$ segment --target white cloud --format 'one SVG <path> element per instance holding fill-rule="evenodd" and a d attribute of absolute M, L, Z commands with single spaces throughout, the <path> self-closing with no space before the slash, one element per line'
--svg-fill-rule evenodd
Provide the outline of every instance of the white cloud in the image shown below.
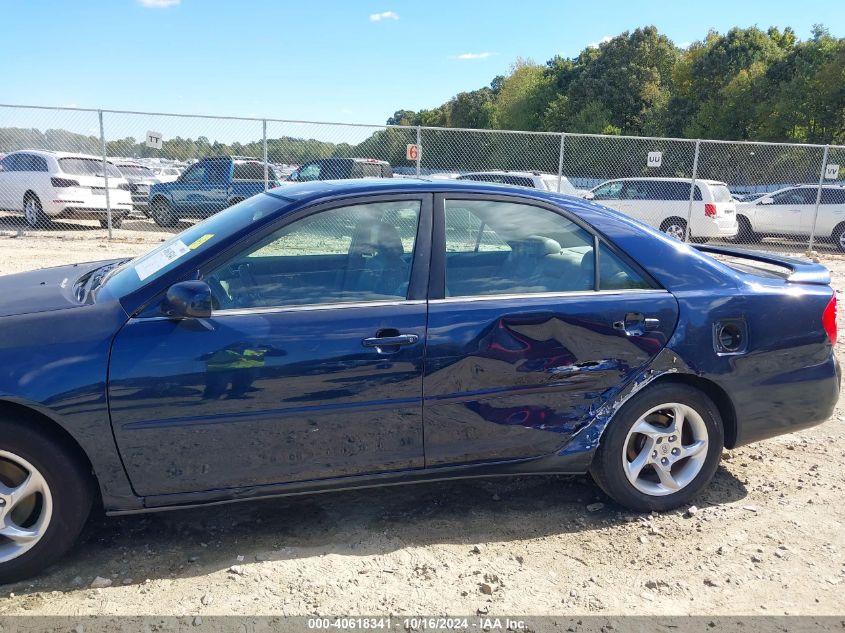
<path fill-rule="evenodd" d="M 139 4 L 147 8 L 167 8 L 173 6 L 179 5 L 182 0 L 137 0 Z"/>
<path fill-rule="evenodd" d="M 497 54 L 493 52 L 480 52 L 478 53 L 464 53 L 454 56 L 453 59 L 464 60 L 471 60 L 486 59 Z"/>
<path fill-rule="evenodd" d="M 688 41 L 684 42 L 683 42 L 678 45 L 680 49 L 688 49 L 691 45 L 692 43 Z"/>
<path fill-rule="evenodd" d="M 373 22 L 378 22 L 384 20 L 399 20 L 399 15 L 392 11 L 385 11 L 385 12 L 370 14 L 369 19 Z"/>
<path fill-rule="evenodd" d="M 588 48 L 599 48 L 601 44 L 607 43 L 613 39 L 610 35 L 606 35 L 596 42 L 593 42 L 587 45 Z"/>

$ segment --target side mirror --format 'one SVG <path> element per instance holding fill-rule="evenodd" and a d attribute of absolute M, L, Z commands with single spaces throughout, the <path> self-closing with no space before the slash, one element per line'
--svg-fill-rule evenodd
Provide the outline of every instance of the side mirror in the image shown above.
<path fill-rule="evenodd" d="M 167 291 L 161 305 L 161 310 L 164 315 L 173 319 L 200 318 L 210 318 L 212 310 L 212 296 L 210 287 L 204 281 L 184 281 L 172 285 Z"/>
<path fill-rule="evenodd" d="M 774 201 L 772 197 L 767 196 L 760 199 L 759 204 L 764 205 L 770 205 L 774 203 Z"/>
<path fill-rule="evenodd" d="M 591 191 L 589 191 L 585 193 L 584 192 L 583 197 L 584 199 L 591 200 L 595 198 L 595 194 Z"/>

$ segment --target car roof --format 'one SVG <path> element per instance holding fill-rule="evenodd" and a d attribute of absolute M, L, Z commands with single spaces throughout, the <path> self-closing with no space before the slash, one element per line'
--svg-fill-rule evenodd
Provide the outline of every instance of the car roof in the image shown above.
<path fill-rule="evenodd" d="M 641 180 L 646 180 L 664 182 L 676 182 L 691 183 L 693 178 L 669 177 L 638 176 L 639 177 L 611 178 L 604 182 L 628 181 Z M 725 182 L 707 179 L 696 178 L 694 182 L 715 185 L 722 185 L 727 186 Z"/>
<path fill-rule="evenodd" d="M 558 175 L 549 172 L 533 171 L 521 171 L 499 170 L 490 170 L 488 171 L 481 171 L 465 173 L 460 175 L 459 178 L 462 177 L 478 175 L 496 175 L 494 176 L 507 175 L 521 177 L 532 177 L 537 176 L 541 177 L 545 176 L 558 177 Z"/>
<path fill-rule="evenodd" d="M 47 150 L 29 149 L 23 149 L 12 152 L 6 155 L 18 153 L 24 153 L 43 156 L 51 156 L 57 159 L 68 158 L 93 159 L 102 161 L 102 156 L 80 153 Z M 107 159 L 107 162 L 113 163 L 115 159 Z"/>

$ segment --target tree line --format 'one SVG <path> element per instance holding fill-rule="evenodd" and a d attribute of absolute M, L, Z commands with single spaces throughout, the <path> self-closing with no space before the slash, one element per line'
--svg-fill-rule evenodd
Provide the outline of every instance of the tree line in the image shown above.
<path fill-rule="evenodd" d="M 596 46 L 587 47 L 575 58 L 555 56 L 543 65 L 518 59 L 507 76 L 495 76 L 489 86 L 458 94 L 436 108 L 417 111 L 398 110 L 388 119 L 387 124 L 671 137 L 821 143 L 845 143 L 845 39 L 833 37 L 823 26 L 815 26 L 810 39 L 800 41 L 792 29 L 734 28 L 723 34 L 712 31 L 703 39 L 681 49 L 653 26 L 623 33 Z"/>

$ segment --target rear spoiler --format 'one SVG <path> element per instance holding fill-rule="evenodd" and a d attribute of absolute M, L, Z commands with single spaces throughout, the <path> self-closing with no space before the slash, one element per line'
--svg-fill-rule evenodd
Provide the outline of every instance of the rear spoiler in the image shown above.
<path fill-rule="evenodd" d="M 717 254 L 736 258 L 747 259 L 788 269 L 790 273 L 786 276 L 786 281 L 793 283 L 799 283 L 823 285 L 829 285 L 831 281 L 830 271 L 823 265 L 814 263 L 809 260 L 776 255 L 769 253 L 729 247 L 693 244 L 692 246 L 701 252 Z"/>

